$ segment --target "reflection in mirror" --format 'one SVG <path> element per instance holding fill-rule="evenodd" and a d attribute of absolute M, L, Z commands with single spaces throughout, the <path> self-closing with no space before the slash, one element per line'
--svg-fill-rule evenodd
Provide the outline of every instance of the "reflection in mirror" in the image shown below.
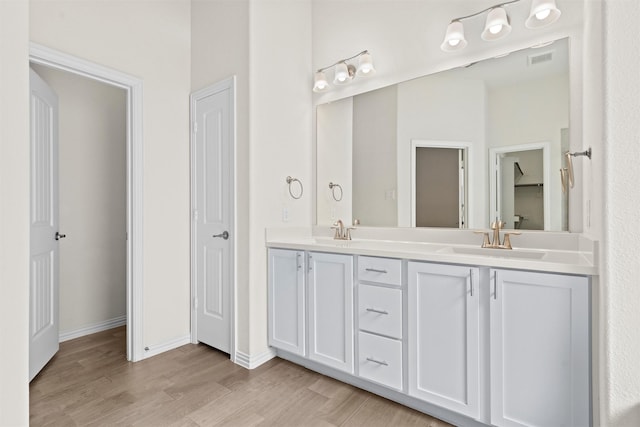
<path fill-rule="evenodd" d="M 428 141 L 412 141 L 411 161 L 412 205 L 412 214 L 411 226 L 421 227 L 466 228 L 467 181 L 466 170 L 466 161 L 468 149 L 466 145 L 446 142 Z"/>
<path fill-rule="evenodd" d="M 363 226 L 424 226 L 485 228 L 497 215 L 507 222 L 509 228 L 558 230 L 567 230 L 567 197 L 563 196 L 561 181 L 562 153 L 568 149 L 569 99 L 568 39 L 563 39 L 541 49 L 531 48 L 394 85 L 317 107 L 316 170 L 316 221 L 318 225 L 327 225 L 339 218 L 346 222 L 358 217 Z M 446 162 L 430 158 L 437 151 L 416 153 L 416 141 L 466 147 L 456 155 L 464 159 L 445 171 L 434 172 L 433 163 L 443 166 Z M 514 164 L 519 163 L 525 174 L 533 174 L 534 169 L 522 168 L 529 151 L 542 152 L 542 180 L 537 187 L 515 183 Z M 443 220 L 430 214 L 422 217 L 422 192 L 425 188 L 430 203 L 452 206 Z M 327 193 L 328 182 L 341 182 L 345 195 L 341 202 L 332 201 Z M 514 182 L 508 194 L 499 193 L 497 186 L 510 187 L 497 172 L 508 170 Z M 511 167 L 497 167 L 496 155 L 506 163 L 518 157 Z M 416 166 L 417 156 L 426 162 L 432 166 Z M 537 198 L 538 204 L 526 202 Z"/>

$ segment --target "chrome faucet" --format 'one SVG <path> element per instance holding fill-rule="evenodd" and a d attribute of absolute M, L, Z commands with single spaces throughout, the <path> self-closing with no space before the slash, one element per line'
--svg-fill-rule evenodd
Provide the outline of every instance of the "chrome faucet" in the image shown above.
<path fill-rule="evenodd" d="M 335 230 L 334 240 L 352 240 L 351 235 L 351 230 L 355 230 L 355 227 L 345 227 L 342 220 L 338 219 L 331 228 Z M 354 226 L 359 224 L 359 220 L 354 220 Z"/>
<path fill-rule="evenodd" d="M 500 241 L 500 230 L 504 227 L 506 223 L 496 218 L 496 221 L 491 223 L 490 227 L 493 232 L 493 239 L 490 239 L 489 232 L 485 231 L 477 231 L 476 233 L 483 233 L 483 241 L 481 246 L 482 248 L 501 249 L 507 249 L 511 250 L 512 246 L 510 240 L 510 235 L 520 235 L 520 232 L 514 232 L 504 233 L 504 239 L 502 243 Z"/>

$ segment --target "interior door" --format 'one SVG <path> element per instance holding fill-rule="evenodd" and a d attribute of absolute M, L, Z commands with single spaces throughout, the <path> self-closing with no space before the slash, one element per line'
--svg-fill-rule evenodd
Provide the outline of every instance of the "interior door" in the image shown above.
<path fill-rule="evenodd" d="M 233 216 L 232 179 L 234 119 L 233 114 L 233 79 L 196 93 L 192 95 L 193 139 L 194 143 L 193 172 L 194 197 L 193 201 L 195 254 L 195 318 L 196 340 L 228 353 L 231 352 L 231 302 L 232 280 Z"/>
<path fill-rule="evenodd" d="M 460 194 L 464 189 L 463 183 L 460 182 L 461 175 L 460 160 L 462 150 L 455 148 L 427 147 L 416 147 L 415 158 L 415 227 L 430 227 L 463 228 L 464 224 L 461 221 L 463 210 L 461 203 L 464 197 L 464 193 Z"/>
<path fill-rule="evenodd" d="M 30 150 L 31 154 L 30 223 L 30 304 L 29 353 L 29 381 L 34 378 L 59 349 L 58 300 L 59 283 L 58 216 L 58 97 L 52 90 L 34 71 L 30 69 Z"/>

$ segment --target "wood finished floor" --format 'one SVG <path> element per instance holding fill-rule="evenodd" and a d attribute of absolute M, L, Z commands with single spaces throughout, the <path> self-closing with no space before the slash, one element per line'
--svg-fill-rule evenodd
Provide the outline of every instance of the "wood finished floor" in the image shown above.
<path fill-rule="evenodd" d="M 187 345 L 140 362 L 132 363 L 126 361 L 125 327 L 122 327 L 61 343 L 59 353 L 30 384 L 30 426 L 94 426 L 117 425 L 152 426 L 258 426 L 413 426 L 446 427 L 447 423 L 278 358 L 272 360 L 251 371 L 231 363 L 227 355 L 204 345 Z"/>

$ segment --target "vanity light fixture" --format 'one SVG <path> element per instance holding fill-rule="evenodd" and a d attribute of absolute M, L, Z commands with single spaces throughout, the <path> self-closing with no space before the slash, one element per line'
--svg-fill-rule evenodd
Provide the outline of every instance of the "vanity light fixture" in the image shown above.
<path fill-rule="evenodd" d="M 555 0 L 532 0 L 532 3 L 529 17 L 525 22 L 525 26 L 530 29 L 541 28 L 554 23 L 561 16 L 561 11 L 557 8 Z"/>
<path fill-rule="evenodd" d="M 475 17 L 487 12 L 486 22 L 483 30 L 481 34 L 481 38 L 486 41 L 493 41 L 498 40 L 508 35 L 511 31 L 511 23 L 505 7 L 514 3 L 520 2 L 522 0 L 512 0 L 495 5 L 473 14 L 453 19 L 447 27 L 444 40 L 440 47 L 444 52 L 451 52 L 463 49 L 467 44 L 464 33 L 464 27 L 461 21 Z M 532 29 L 541 28 L 551 24 L 557 20 L 560 16 L 561 12 L 556 5 L 555 0 L 532 0 L 530 14 L 525 23 L 526 27 Z"/>
<path fill-rule="evenodd" d="M 366 49 L 354 56 L 340 60 L 333 64 L 319 69 L 314 73 L 314 81 L 313 92 L 321 92 L 327 90 L 329 85 L 325 72 L 333 67 L 333 83 L 336 85 L 344 85 L 349 83 L 357 76 L 365 76 L 373 74 L 375 72 L 371 55 Z M 349 61 L 359 60 L 357 67 Z"/>

